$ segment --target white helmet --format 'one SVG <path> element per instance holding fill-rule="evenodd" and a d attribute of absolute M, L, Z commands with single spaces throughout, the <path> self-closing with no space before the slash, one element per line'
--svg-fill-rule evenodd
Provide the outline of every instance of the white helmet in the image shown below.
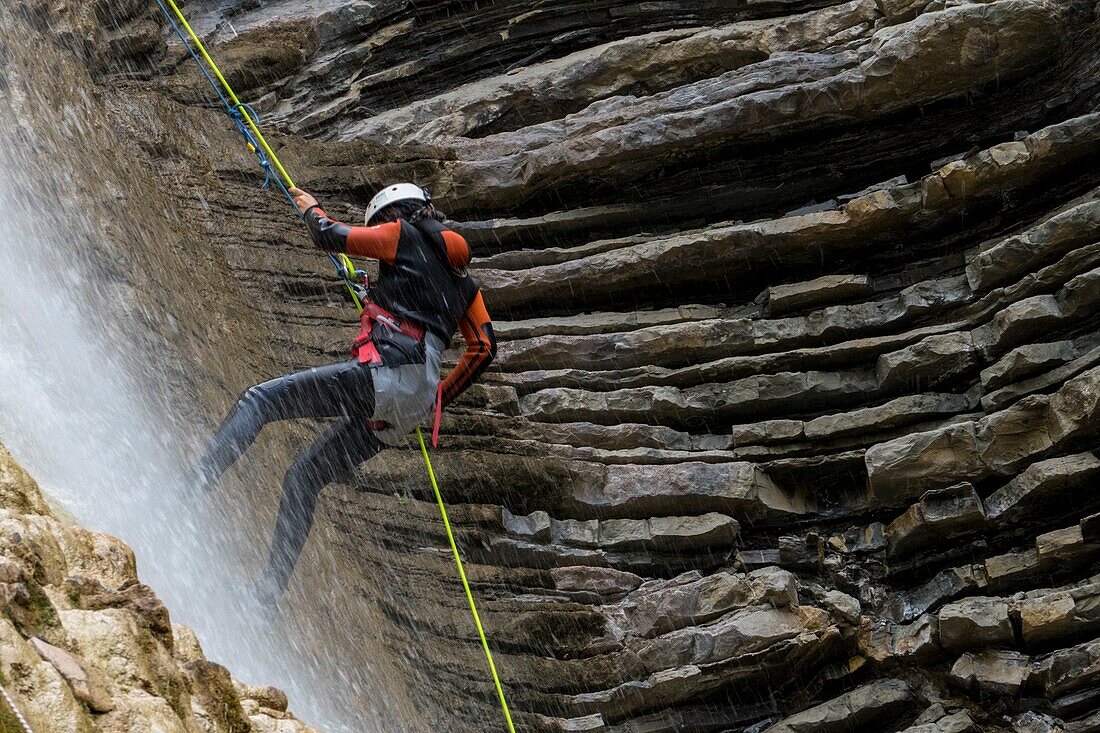
<path fill-rule="evenodd" d="M 368 226 L 376 214 L 384 208 L 396 202 L 407 200 L 415 200 L 430 204 L 431 198 L 426 189 L 412 183 L 400 183 L 385 187 L 372 198 L 365 213 L 365 222 Z"/>

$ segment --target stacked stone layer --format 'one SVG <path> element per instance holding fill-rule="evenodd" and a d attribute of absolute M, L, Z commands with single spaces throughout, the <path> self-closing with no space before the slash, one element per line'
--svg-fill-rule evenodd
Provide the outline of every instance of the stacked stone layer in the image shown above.
<path fill-rule="evenodd" d="M 408 177 L 425 184 L 473 244 L 501 344 L 497 364 L 445 419 L 436 465 L 517 718 L 526 730 L 840 731 L 1088 731 L 1100 726 L 1097 688 L 1100 362 L 1100 126 L 1096 10 L 1092 2 L 870 0 L 744 4 L 575 2 L 459 4 L 326 2 L 198 3 L 190 10 L 236 85 L 269 116 L 284 162 L 339 216 L 352 220 L 374 187 Z M 326 267 L 277 201 L 256 196 L 249 161 L 201 104 L 201 85 L 179 52 L 133 44 L 129 64 L 158 82 L 127 85 L 116 68 L 100 71 L 155 110 L 154 119 L 184 118 L 168 156 L 150 144 L 142 153 L 171 190 L 192 191 L 173 211 L 197 228 L 202 247 L 224 252 L 237 290 L 271 328 L 261 349 L 275 351 L 271 373 L 342 357 L 353 317 L 326 282 Z M 365 465 L 352 485 L 325 494 L 322 519 L 338 552 L 359 569 L 353 586 L 380 607 L 388 622 L 385 644 L 433 725 L 473 731 L 495 726 L 494 698 L 416 452 L 408 450 Z M 142 17 L 119 11 L 120 33 L 138 38 Z M 138 141 L 150 139 L 119 107 L 112 118 Z M 210 409 L 216 413 L 247 380 L 239 377 Z"/>

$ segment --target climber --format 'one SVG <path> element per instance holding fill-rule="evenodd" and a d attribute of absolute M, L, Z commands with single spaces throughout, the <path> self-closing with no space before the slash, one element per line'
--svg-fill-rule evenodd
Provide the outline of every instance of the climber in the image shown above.
<path fill-rule="evenodd" d="M 207 489 L 246 451 L 267 422 L 300 418 L 335 418 L 332 424 L 296 461 L 286 473 L 268 564 L 254 590 L 264 603 L 273 607 L 284 592 L 311 527 L 317 496 L 326 484 L 349 475 L 356 466 L 390 445 L 403 444 L 405 436 L 434 410 L 437 429 L 441 409 L 454 400 L 480 375 L 496 355 L 495 337 L 477 280 L 465 271 L 471 254 L 464 238 L 441 223 L 445 217 L 432 206 L 428 192 L 412 183 L 387 186 L 368 203 L 364 226 L 352 226 L 329 219 L 313 196 L 295 187 L 290 190 L 316 245 L 326 251 L 379 260 L 379 278 L 366 291 L 360 332 L 351 349 L 353 358 L 274 379 L 247 389 L 228 415 L 198 465 L 198 481 Z M 442 381 L 440 377 L 441 355 L 458 328 L 467 346 L 458 364 Z"/>

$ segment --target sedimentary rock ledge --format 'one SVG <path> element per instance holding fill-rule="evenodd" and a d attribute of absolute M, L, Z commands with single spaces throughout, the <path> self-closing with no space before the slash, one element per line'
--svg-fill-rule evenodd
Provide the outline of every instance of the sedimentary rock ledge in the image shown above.
<path fill-rule="evenodd" d="M 498 362 L 446 417 L 436 465 L 520 728 L 553 731 L 886 731 L 916 733 L 1087 731 L 1100 727 L 1097 675 L 1100 435 L 1100 100 L 1095 3 L 1049 0 L 706 3 L 378 3 L 194 3 L 195 22 L 241 87 L 277 128 L 271 137 L 297 176 L 338 217 L 360 219 L 366 197 L 382 183 L 411 178 L 430 188 L 471 243 L 501 341 Z M 114 10 L 120 46 L 128 68 L 94 66 L 107 105 L 151 179 L 180 196 L 171 211 L 228 274 L 199 276 L 222 324 L 252 312 L 262 340 L 215 334 L 225 360 L 250 366 L 207 379 L 212 415 L 258 378 L 343 357 L 354 319 L 281 201 L 257 196 L 253 163 L 209 110 L 179 48 L 131 8 Z M 436 729 L 476 731 L 495 725 L 494 692 L 480 671 L 479 648 L 414 451 L 392 451 L 322 497 L 322 521 L 336 553 L 359 570 L 354 591 L 382 609 L 384 631 L 360 617 L 345 622 L 391 657 Z M 154 127 L 133 127 L 133 103 L 150 114 Z"/>

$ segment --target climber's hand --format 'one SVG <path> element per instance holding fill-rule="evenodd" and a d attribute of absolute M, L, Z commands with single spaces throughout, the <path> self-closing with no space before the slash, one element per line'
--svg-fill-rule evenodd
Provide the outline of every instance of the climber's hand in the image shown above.
<path fill-rule="evenodd" d="M 289 189 L 290 194 L 293 196 L 295 205 L 302 214 L 305 214 L 311 207 L 318 206 L 318 201 L 310 194 L 296 187 Z"/>

